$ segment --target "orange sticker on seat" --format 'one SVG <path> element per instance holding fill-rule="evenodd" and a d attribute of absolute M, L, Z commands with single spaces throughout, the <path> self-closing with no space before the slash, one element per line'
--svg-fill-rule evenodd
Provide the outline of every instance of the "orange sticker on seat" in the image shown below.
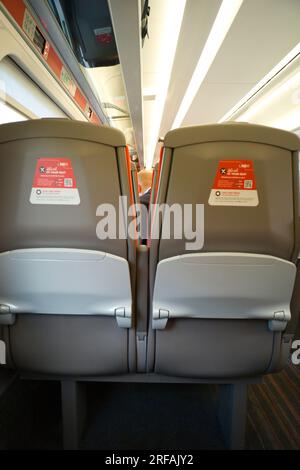
<path fill-rule="evenodd" d="M 256 207 L 259 203 L 253 161 L 249 160 L 222 160 L 219 163 L 212 190 L 211 189 L 209 200 L 209 205 L 216 206 L 249 206 Z"/>
<path fill-rule="evenodd" d="M 32 204 L 63 205 L 80 205 L 80 198 L 75 176 L 71 160 L 67 158 L 40 158 L 37 162 L 32 189 L 31 192 L 30 201 Z"/>

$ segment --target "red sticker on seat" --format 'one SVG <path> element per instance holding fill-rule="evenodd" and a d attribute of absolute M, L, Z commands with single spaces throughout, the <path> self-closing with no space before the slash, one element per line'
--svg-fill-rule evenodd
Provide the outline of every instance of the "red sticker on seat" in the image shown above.
<path fill-rule="evenodd" d="M 37 162 L 32 189 L 31 191 L 30 202 L 33 204 L 44 204 L 67 205 L 80 205 L 80 199 L 75 176 L 71 160 L 67 158 L 40 158 Z"/>
<path fill-rule="evenodd" d="M 257 206 L 259 202 L 254 169 L 253 161 L 249 160 L 222 160 L 219 163 L 212 190 L 211 191 L 209 199 L 209 204 L 213 206 Z"/>

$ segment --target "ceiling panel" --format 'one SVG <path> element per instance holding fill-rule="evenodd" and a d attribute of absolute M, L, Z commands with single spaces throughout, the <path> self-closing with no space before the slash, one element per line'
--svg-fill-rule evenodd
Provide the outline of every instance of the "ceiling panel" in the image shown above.
<path fill-rule="evenodd" d="M 233 106 L 259 81 L 299 42 L 300 0 L 245 0 L 235 20 L 190 109 L 182 125 L 192 125 L 209 122 L 217 122 Z"/>
<path fill-rule="evenodd" d="M 170 129 L 174 121 L 176 114 L 184 95 L 210 31 L 221 4 L 221 0 L 188 0 L 186 6 L 185 12 L 173 67 L 167 99 L 160 132 L 161 135 L 165 135 Z"/>
<path fill-rule="evenodd" d="M 144 121 L 144 136 L 145 142 L 146 164 L 151 166 L 151 160 L 157 140 L 159 136 L 160 127 L 174 59 L 176 51 L 177 42 L 179 35 L 186 4 L 190 2 L 194 4 L 194 0 L 161 0 L 150 0 L 150 4 L 151 10 L 149 20 L 149 37 L 146 38 L 142 52 L 143 70 Z"/>
<path fill-rule="evenodd" d="M 222 90 L 220 90 L 220 84 L 210 83 L 204 83 L 201 88 L 188 114 L 188 118 L 184 121 L 183 125 L 198 125 L 212 123 L 216 122 L 218 116 L 222 117 L 231 107 L 236 101 L 238 96 L 243 96 L 247 93 L 249 89 L 253 87 L 254 83 L 229 83 L 221 85 Z"/>

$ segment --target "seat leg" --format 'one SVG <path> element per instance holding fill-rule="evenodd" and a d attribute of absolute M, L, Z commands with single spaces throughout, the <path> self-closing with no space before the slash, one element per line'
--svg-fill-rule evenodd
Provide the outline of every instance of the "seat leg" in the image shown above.
<path fill-rule="evenodd" d="M 18 373 L 16 371 L 2 368 L 0 366 L 0 397 L 6 393 L 9 389 L 12 384 L 16 381 L 18 377 Z"/>
<path fill-rule="evenodd" d="M 78 449 L 81 437 L 82 437 L 86 419 L 86 395 L 85 384 L 77 382 L 73 380 L 63 380 L 61 383 L 62 416 L 63 426 L 63 446 L 65 450 L 74 450 Z"/>
<path fill-rule="evenodd" d="M 218 409 L 218 417 L 226 445 L 230 449 L 239 450 L 244 448 L 245 444 L 246 425 L 247 413 L 247 384 L 227 384 L 219 386 Z"/>

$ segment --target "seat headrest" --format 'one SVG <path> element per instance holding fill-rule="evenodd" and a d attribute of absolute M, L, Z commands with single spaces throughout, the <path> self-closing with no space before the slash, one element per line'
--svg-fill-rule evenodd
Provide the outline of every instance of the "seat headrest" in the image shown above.
<path fill-rule="evenodd" d="M 125 137 L 121 131 L 107 126 L 100 126 L 90 123 L 65 119 L 40 119 L 36 120 L 31 120 L 20 122 L 0 125 L 0 143 L 35 138 L 66 138 L 84 140 L 114 147 L 122 147 L 126 146 L 126 142 Z"/>
<path fill-rule="evenodd" d="M 222 124 L 214 124 L 197 126 L 185 127 L 171 131 L 165 136 L 164 146 L 168 148 L 175 148 L 204 143 L 223 141 L 250 142 L 271 145 L 293 151 L 300 150 L 300 138 L 294 133 L 270 127 L 246 123 L 234 122 L 229 122 Z"/>

